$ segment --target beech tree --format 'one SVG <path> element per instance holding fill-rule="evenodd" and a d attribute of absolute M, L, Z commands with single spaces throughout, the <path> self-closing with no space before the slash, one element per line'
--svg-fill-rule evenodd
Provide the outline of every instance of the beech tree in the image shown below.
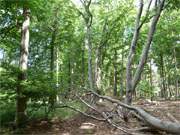
<path fill-rule="evenodd" d="M 180 49 L 179 42 L 180 36 L 179 31 L 180 27 L 179 4 L 179 0 L 140 0 L 138 1 L 130 0 L 50 0 L 46 1 L 42 0 L 0 0 L 0 109 L 0 124 L 4 128 L 14 124 L 14 120 L 18 128 L 27 125 L 35 120 L 39 121 L 43 124 L 53 124 L 55 119 L 68 118 L 75 115 L 74 111 L 98 121 L 108 122 L 111 126 L 129 134 L 135 134 L 134 129 L 128 129 L 131 125 L 128 119 L 132 119 L 136 121 L 137 127 L 140 127 L 136 133 L 140 133 L 142 129 L 154 130 L 179 134 L 179 130 L 178 117 L 170 121 L 157 113 L 157 117 L 151 115 L 150 107 L 146 105 L 146 102 L 154 107 L 162 107 L 157 104 L 167 102 L 170 104 L 175 102 L 174 109 L 170 109 L 166 112 L 172 111 L 174 116 L 179 102 L 180 90 L 180 57 L 179 53 Z M 148 111 L 136 106 L 142 106 Z M 145 127 L 142 127 L 139 121 L 141 121 Z M 156 113 L 156 108 L 152 108 L 155 110 L 152 114 Z"/>
<path fill-rule="evenodd" d="M 132 100 L 132 96 L 135 91 L 136 87 L 140 80 L 141 74 L 142 72 L 147 59 L 149 50 L 153 39 L 153 35 L 154 35 L 157 23 L 160 17 L 161 13 L 163 9 L 165 0 L 164 0 L 160 2 L 156 1 L 154 6 L 155 14 L 152 19 L 148 34 L 145 44 L 140 57 L 139 63 L 136 70 L 134 75 L 132 75 L 132 65 L 135 53 L 140 31 L 142 27 L 142 26 L 148 17 L 149 13 L 148 14 L 152 1 L 150 0 L 149 3 L 147 13 L 143 21 L 141 23 L 141 18 L 143 10 L 143 6 L 144 6 L 143 0 L 140 0 L 140 4 L 137 15 L 136 22 L 135 30 L 133 35 L 133 39 L 132 39 L 129 53 L 128 58 L 127 66 L 126 71 L 126 96 L 125 103 L 130 104 L 131 104 Z"/>
<path fill-rule="evenodd" d="M 18 77 L 19 83 L 17 87 L 17 103 L 16 120 L 16 124 L 18 127 L 24 123 L 26 119 L 26 115 L 25 113 L 27 101 L 28 100 L 26 96 L 26 95 L 23 94 L 23 84 L 27 79 L 28 60 L 28 56 L 29 50 L 28 52 L 29 42 L 29 32 L 30 18 L 29 14 L 30 12 L 28 8 L 29 7 L 24 6 L 23 9 L 24 23 L 23 21 L 22 28 L 22 36 L 20 50 L 20 59 L 19 64 L 20 72 Z"/>

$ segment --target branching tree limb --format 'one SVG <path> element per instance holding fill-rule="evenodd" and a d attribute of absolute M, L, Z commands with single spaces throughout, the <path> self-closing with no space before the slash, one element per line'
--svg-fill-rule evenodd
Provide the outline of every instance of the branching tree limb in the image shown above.
<path fill-rule="evenodd" d="M 140 6 L 137 14 L 135 26 L 135 30 L 133 36 L 133 38 L 131 42 L 130 51 L 128 56 L 128 60 L 126 68 L 126 83 L 127 81 L 126 88 L 126 98 L 125 103 L 130 104 L 132 100 L 132 74 L 131 68 L 133 61 L 135 53 L 135 51 L 137 43 L 139 37 L 140 29 L 139 30 L 140 21 L 143 9 L 143 0 L 140 0 Z"/>
<path fill-rule="evenodd" d="M 93 116 L 81 111 L 80 110 L 75 108 L 71 106 L 65 105 L 55 105 L 55 108 L 68 108 L 79 113 L 80 113 L 85 116 L 99 121 L 105 121 L 107 120 L 102 118 L 98 118 L 94 116 Z"/>
<path fill-rule="evenodd" d="M 180 134 L 180 124 L 178 123 L 176 123 L 172 122 L 159 119 L 153 116 L 146 112 L 142 109 L 138 107 L 128 105 L 124 103 L 120 102 L 120 101 L 107 96 L 103 96 L 96 93 L 92 91 L 90 92 L 100 98 L 104 99 L 113 103 L 115 103 L 123 107 L 133 111 L 137 113 L 148 125 L 151 128 L 157 129 L 163 131 L 167 131 L 165 132 L 171 133 Z"/>

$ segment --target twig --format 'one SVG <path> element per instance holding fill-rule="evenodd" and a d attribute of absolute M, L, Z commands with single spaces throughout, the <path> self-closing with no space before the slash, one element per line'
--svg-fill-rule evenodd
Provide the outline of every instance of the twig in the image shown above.
<path fill-rule="evenodd" d="M 71 106 L 65 105 L 56 105 L 55 108 L 68 108 L 72 110 L 80 113 L 87 117 L 92 118 L 99 121 L 106 121 L 106 119 L 96 118 L 98 117 L 93 116 L 81 111 L 80 110 L 75 108 Z"/>
<path fill-rule="evenodd" d="M 82 102 L 90 108 L 97 112 L 101 114 L 101 112 L 100 112 L 95 108 L 82 99 L 82 98 L 77 95 L 75 96 L 79 98 L 80 101 L 81 99 L 81 103 Z"/>
<path fill-rule="evenodd" d="M 165 121 L 153 116 L 153 115 L 150 114 L 145 111 L 139 107 L 137 107 L 125 104 L 125 103 L 120 102 L 120 101 L 107 96 L 103 96 L 98 94 L 93 91 L 89 90 L 90 92 L 100 98 L 104 99 L 113 103 L 116 103 L 121 106 L 127 108 L 125 109 L 129 109 L 137 113 L 145 120 L 148 125 L 149 126 L 154 128 L 158 130 L 164 131 L 170 133 L 180 134 L 180 124 L 178 123 L 174 123 L 170 121 Z"/>
<path fill-rule="evenodd" d="M 167 114 L 167 115 L 170 119 L 171 120 L 174 122 L 179 123 L 180 125 L 180 123 L 172 114 L 168 113 Z"/>
<path fill-rule="evenodd" d="M 125 129 L 121 127 L 120 127 L 111 121 L 108 117 L 104 111 L 102 114 L 105 119 L 107 119 L 107 122 L 114 127 L 124 132 L 125 133 L 133 135 L 135 134 L 130 133 Z"/>
<path fill-rule="evenodd" d="M 111 121 L 111 118 L 110 120 L 104 111 L 102 114 L 105 119 L 107 119 L 107 122 L 114 127 L 124 132 L 125 133 L 127 134 L 125 135 L 129 134 L 127 135 L 143 135 L 145 134 L 137 133 L 133 133 L 134 131 L 139 131 L 145 129 L 147 129 L 147 127 L 135 129 L 136 130 L 132 129 L 129 129 L 118 126 L 118 125 Z M 138 130 L 138 129 L 139 129 L 140 130 Z"/>

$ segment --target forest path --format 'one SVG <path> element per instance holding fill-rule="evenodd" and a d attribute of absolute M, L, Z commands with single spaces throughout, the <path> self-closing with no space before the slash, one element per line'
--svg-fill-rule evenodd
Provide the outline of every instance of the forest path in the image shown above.
<path fill-rule="evenodd" d="M 57 118 L 53 118 L 51 121 L 41 120 L 33 121 L 28 125 L 26 131 L 25 129 L 25 134 L 29 134 L 38 135 L 36 134 L 50 135 L 54 134 L 55 135 L 121 135 L 125 134 L 121 131 L 114 128 L 110 125 L 107 123 L 91 119 L 79 114 L 72 118 L 65 120 L 61 120 Z M 173 118 L 174 118 L 179 121 L 180 121 L 180 101 L 155 101 L 151 102 L 146 100 L 140 100 L 134 104 L 143 108 L 155 116 L 165 120 L 173 120 Z M 133 118 L 127 123 L 122 122 L 123 126 L 127 126 L 127 128 L 131 128 L 133 129 L 137 127 L 140 127 L 140 122 Z M 155 132 L 153 133 L 149 133 L 147 132 L 143 134 L 150 135 L 158 135 L 162 134 L 165 135 L 167 134 L 161 132 L 159 134 Z M 91 128 L 89 129 L 81 129 L 83 128 Z"/>

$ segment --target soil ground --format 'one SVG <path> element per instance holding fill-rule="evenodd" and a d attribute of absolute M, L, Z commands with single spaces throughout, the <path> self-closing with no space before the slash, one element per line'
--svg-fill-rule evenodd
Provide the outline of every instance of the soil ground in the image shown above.
<path fill-rule="evenodd" d="M 27 128 L 24 130 L 24 134 L 39 135 L 90 135 L 121 135 L 126 134 L 121 131 L 113 127 L 106 122 L 103 122 L 91 119 L 79 114 L 72 118 L 64 120 L 62 120 L 57 118 L 53 118 L 53 119 L 48 121 L 44 120 L 40 120 L 32 121 L 28 124 Z M 140 100 L 134 104 L 137 106 L 139 106 L 145 109 L 145 110 L 158 117 L 165 120 L 171 120 L 172 122 L 172 118 L 169 115 L 173 116 L 176 120 L 180 121 L 180 101 L 156 101 L 152 102 L 141 100 Z M 124 127 L 126 127 L 130 129 L 133 129 L 137 127 L 140 127 L 140 122 L 138 121 L 134 118 L 135 119 L 131 119 L 128 123 L 126 123 L 122 121 Z M 92 131 L 88 132 L 83 132 L 81 128 L 84 123 L 88 125 L 93 126 L 93 127 Z M 155 132 L 142 132 L 143 134 L 150 135 L 164 135 L 167 133 L 153 131 Z"/>

